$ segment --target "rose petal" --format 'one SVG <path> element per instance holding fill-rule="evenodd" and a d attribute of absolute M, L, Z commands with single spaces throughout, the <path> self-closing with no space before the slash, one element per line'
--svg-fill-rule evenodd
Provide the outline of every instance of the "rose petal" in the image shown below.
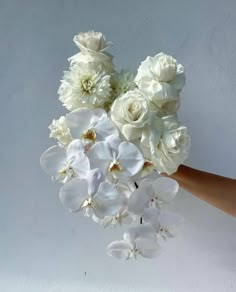
<path fill-rule="evenodd" d="M 136 128 L 129 124 L 125 124 L 122 128 L 122 133 L 127 140 L 130 141 L 136 139 L 137 139 L 142 136 L 142 129 L 140 128 Z"/>

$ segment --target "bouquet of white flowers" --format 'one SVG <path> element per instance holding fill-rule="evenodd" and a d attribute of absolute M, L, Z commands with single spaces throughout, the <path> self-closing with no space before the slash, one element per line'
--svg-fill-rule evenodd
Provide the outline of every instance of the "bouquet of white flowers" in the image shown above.
<path fill-rule="evenodd" d="M 191 142 L 190 137 L 187 133 L 187 128 L 178 121 L 177 111 L 180 105 L 180 92 L 185 83 L 184 67 L 171 56 L 161 53 L 153 57 L 148 57 L 141 63 L 136 74 L 123 70 L 117 71 L 113 63 L 113 56 L 105 50 L 113 43 L 106 41 L 105 36 L 99 32 L 90 31 L 85 33 L 80 33 L 74 37 L 74 41 L 81 51 L 69 59 L 70 63 L 69 71 L 65 71 L 58 91 L 59 99 L 70 112 L 56 120 L 53 120 L 49 128 L 51 132 L 49 136 L 57 139 L 58 145 L 52 146 L 43 153 L 40 159 L 41 167 L 57 182 L 62 184 L 59 195 L 62 204 L 72 212 L 80 212 L 105 227 L 127 224 L 131 224 L 123 239 L 110 243 L 107 248 L 107 254 L 120 259 L 135 259 L 139 256 L 148 258 L 156 256 L 160 250 L 160 241 L 174 236 L 176 228 L 183 220 L 179 215 L 165 211 L 163 207 L 174 199 L 179 189 L 179 184 L 175 180 L 159 175 L 164 172 L 168 174 L 174 173 L 182 162 L 187 158 Z"/>

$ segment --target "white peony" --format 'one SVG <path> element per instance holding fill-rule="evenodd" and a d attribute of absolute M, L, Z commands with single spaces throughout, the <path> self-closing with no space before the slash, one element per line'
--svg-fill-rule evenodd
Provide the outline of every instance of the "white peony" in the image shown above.
<path fill-rule="evenodd" d="M 140 90 L 136 89 L 132 91 L 129 91 L 125 94 L 115 100 L 111 108 L 111 118 L 118 127 L 124 136 L 127 140 L 131 140 L 136 139 L 141 137 L 145 129 L 145 125 L 149 122 L 149 114 L 148 103 L 145 97 Z"/>
<path fill-rule="evenodd" d="M 180 123 L 175 116 L 167 116 L 162 118 L 163 126 L 158 128 L 153 127 L 150 129 L 149 142 L 150 151 L 152 160 L 157 169 L 159 173 L 165 172 L 169 174 L 176 172 L 179 166 L 188 156 L 189 151 L 191 144 L 191 137 L 188 135 L 186 127 L 180 124 Z"/>
<path fill-rule="evenodd" d="M 153 57 L 148 56 L 141 64 L 139 68 L 136 76 L 135 81 L 139 88 L 141 90 L 149 97 L 152 102 L 158 106 L 162 106 L 165 102 L 179 99 L 179 94 L 181 90 L 185 83 L 185 79 L 184 68 L 181 64 L 178 64 L 176 60 L 171 56 L 164 54 L 162 52 Z"/>
<path fill-rule="evenodd" d="M 49 137 L 57 139 L 60 146 L 64 147 L 68 146 L 71 141 L 72 141 L 72 137 L 71 137 L 69 128 L 66 125 L 64 116 L 62 116 L 57 120 L 53 119 L 52 123 L 49 126 L 50 132 L 51 130 Z"/>
<path fill-rule="evenodd" d="M 100 32 L 89 31 L 85 33 L 80 33 L 74 37 L 74 42 L 80 49 L 82 51 L 73 56 L 68 59 L 71 63 L 71 67 L 75 64 L 82 63 L 86 64 L 87 63 L 92 63 L 97 65 L 101 65 L 103 69 L 107 72 L 113 72 L 114 70 L 113 59 L 112 55 L 104 50 L 108 48 L 113 44 L 111 42 L 107 42 L 104 35 Z"/>
<path fill-rule="evenodd" d="M 88 63 L 89 64 L 78 64 L 72 67 L 70 71 L 64 72 L 64 77 L 62 81 L 58 91 L 59 99 L 68 110 L 74 110 L 80 107 L 84 107 L 93 108 L 103 107 L 103 105 L 110 97 L 111 90 L 110 83 L 110 75 L 107 75 L 104 70 L 101 69 L 101 67 L 96 67 L 92 64 Z"/>

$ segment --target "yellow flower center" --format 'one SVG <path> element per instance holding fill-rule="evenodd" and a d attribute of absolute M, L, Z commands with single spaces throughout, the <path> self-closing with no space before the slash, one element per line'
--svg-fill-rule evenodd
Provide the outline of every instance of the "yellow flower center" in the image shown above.
<path fill-rule="evenodd" d="M 115 172 L 121 172 L 122 170 L 122 168 L 119 163 L 120 162 L 114 161 L 112 162 L 111 162 L 108 168 L 108 171 L 112 173 Z"/>
<path fill-rule="evenodd" d="M 82 133 L 81 135 L 81 139 L 86 140 L 88 140 L 92 142 L 95 142 L 96 138 L 96 131 L 95 133 L 94 129 L 88 129 L 88 130 Z"/>
<path fill-rule="evenodd" d="M 94 84 L 92 80 L 90 79 L 92 78 L 87 77 L 85 78 L 81 81 L 81 85 L 82 89 L 86 94 L 90 94 L 94 92 Z"/>

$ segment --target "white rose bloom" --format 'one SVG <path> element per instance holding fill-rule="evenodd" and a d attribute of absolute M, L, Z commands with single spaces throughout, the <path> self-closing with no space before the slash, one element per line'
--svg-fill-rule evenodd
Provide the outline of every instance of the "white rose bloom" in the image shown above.
<path fill-rule="evenodd" d="M 100 32 L 96 32 L 92 30 L 84 33 L 83 32 L 78 34 L 79 35 L 75 35 L 73 40 L 78 47 L 79 47 L 81 51 L 97 51 L 95 52 L 103 51 L 107 48 L 109 48 L 112 44 L 112 42 L 110 42 L 106 41 L 105 36 Z"/>
<path fill-rule="evenodd" d="M 106 72 L 113 72 L 114 70 L 113 60 L 113 56 L 104 50 L 108 48 L 113 44 L 111 42 L 107 42 L 104 35 L 100 32 L 89 31 L 89 32 L 84 33 L 80 33 L 74 37 L 74 42 L 80 49 L 82 51 L 73 56 L 68 59 L 71 63 L 71 67 L 75 64 L 82 63 L 91 63 L 99 65 L 101 65 Z"/>
<path fill-rule="evenodd" d="M 170 115 L 177 114 L 177 112 L 180 106 L 180 99 L 178 99 L 174 100 L 168 101 L 158 108 L 158 116 L 165 116 Z"/>
<path fill-rule="evenodd" d="M 50 138 L 54 138 L 58 140 L 58 142 L 61 147 L 65 147 L 69 145 L 72 140 L 72 139 L 69 128 L 66 125 L 64 116 L 62 116 L 57 120 L 54 119 L 50 125 L 49 124 L 49 128 L 51 132 L 49 136 Z"/>
<path fill-rule="evenodd" d="M 78 64 L 72 67 L 70 71 L 64 72 L 64 77 L 58 90 L 59 99 L 67 109 L 71 111 L 76 109 L 80 107 L 95 108 L 103 107 L 103 104 L 109 99 L 111 91 L 110 82 L 110 75 L 107 75 L 103 69 L 96 67 L 92 64 L 88 63 L 89 64 Z"/>
<path fill-rule="evenodd" d="M 134 91 L 129 91 L 115 100 L 111 108 L 111 118 L 118 127 L 124 136 L 127 140 L 131 140 L 136 139 L 141 137 L 146 128 L 145 127 L 149 120 L 149 116 L 148 114 L 149 110 L 148 107 L 148 103 L 144 95 L 137 89 L 133 90 Z"/>
<path fill-rule="evenodd" d="M 85 64 L 90 63 L 97 66 L 101 66 L 104 71 L 108 73 L 112 73 L 115 71 L 114 67 L 115 67 L 112 60 L 113 60 L 113 56 L 107 52 L 92 52 L 94 51 L 88 52 L 83 52 L 80 52 L 73 56 L 68 59 L 70 62 L 70 68 L 77 65 L 78 64 Z"/>
<path fill-rule="evenodd" d="M 159 173 L 166 172 L 167 174 L 171 174 L 177 171 L 178 166 L 188 157 L 189 150 L 191 145 L 191 137 L 187 133 L 187 128 L 179 123 L 175 116 L 166 116 L 161 119 L 163 122 L 163 127 L 156 128 L 154 124 L 150 130 L 149 143 L 152 160 L 155 165 L 157 170 Z"/>
<path fill-rule="evenodd" d="M 185 79 L 184 68 L 181 64 L 178 64 L 176 60 L 171 56 L 164 54 L 162 52 L 153 57 L 148 56 L 141 64 L 139 68 L 136 76 L 135 81 L 139 88 L 141 90 L 149 97 L 152 102 L 158 106 L 162 106 L 165 102 L 179 99 L 179 94 L 181 90 L 185 83 Z"/>

